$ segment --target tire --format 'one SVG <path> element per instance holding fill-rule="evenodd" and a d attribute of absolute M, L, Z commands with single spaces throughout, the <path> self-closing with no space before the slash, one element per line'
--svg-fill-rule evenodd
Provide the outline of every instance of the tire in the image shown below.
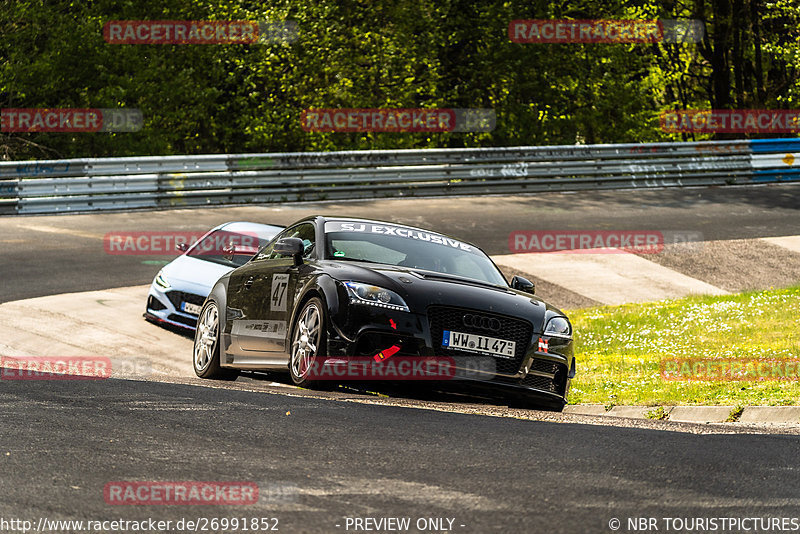
<path fill-rule="evenodd" d="M 193 350 L 193 367 L 197 377 L 212 379 L 234 379 L 238 375 L 237 371 L 220 368 L 220 353 L 221 349 L 220 336 L 219 311 L 217 303 L 209 299 L 203 306 L 199 315 L 195 334 Z"/>
<path fill-rule="evenodd" d="M 319 297 L 312 297 L 304 305 L 292 327 L 292 339 L 290 350 L 289 370 L 291 378 L 294 384 L 300 387 L 311 388 L 325 386 L 320 381 L 310 380 L 308 376 L 314 367 L 315 363 L 320 355 L 320 351 L 325 351 L 327 338 L 326 333 L 326 311 L 323 303 Z"/>

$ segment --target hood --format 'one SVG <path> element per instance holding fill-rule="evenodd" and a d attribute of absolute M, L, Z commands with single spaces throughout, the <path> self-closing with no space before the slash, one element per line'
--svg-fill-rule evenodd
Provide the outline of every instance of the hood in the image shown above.
<path fill-rule="evenodd" d="M 197 294 L 207 295 L 218 279 L 234 269 L 232 267 L 184 255 L 183 254 L 162 268 L 163 275 L 170 284 L 175 289 Z"/>
<path fill-rule="evenodd" d="M 396 292 L 405 300 L 412 312 L 424 313 L 429 305 L 442 305 L 480 310 L 527 319 L 533 324 L 535 331 L 541 332 L 544 327 L 545 314 L 548 309 L 561 315 L 560 311 L 536 296 L 505 287 L 500 287 L 474 280 L 424 270 L 379 264 L 326 260 L 327 272 L 339 280 L 344 281 L 350 280 L 373 284 Z"/>

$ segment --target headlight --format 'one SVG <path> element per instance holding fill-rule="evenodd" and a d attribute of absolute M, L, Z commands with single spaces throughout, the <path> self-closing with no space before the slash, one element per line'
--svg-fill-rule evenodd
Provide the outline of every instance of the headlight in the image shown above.
<path fill-rule="evenodd" d="M 571 325 L 565 316 L 555 316 L 548 321 L 543 335 L 566 338 L 571 338 L 572 334 L 572 330 Z"/>
<path fill-rule="evenodd" d="M 350 297 L 350 302 L 409 312 L 409 308 L 402 298 L 396 293 L 390 290 L 384 288 L 363 283 L 349 281 L 344 283 Z"/>
<path fill-rule="evenodd" d="M 163 270 L 161 270 L 157 275 L 154 280 L 156 285 L 166 290 L 171 288 L 170 284 L 165 279 L 163 274 Z"/>

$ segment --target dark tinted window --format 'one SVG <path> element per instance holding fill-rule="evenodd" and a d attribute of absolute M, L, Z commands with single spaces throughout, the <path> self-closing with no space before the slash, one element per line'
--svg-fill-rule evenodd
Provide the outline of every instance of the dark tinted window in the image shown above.
<path fill-rule="evenodd" d="M 315 229 L 313 223 L 304 223 L 288 228 L 279 234 L 265 247 L 258 254 L 255 259 L 259 260 L 283 258 L 286 257 L 274 251 L 274 244 L 279 240 L 285 238 L 295 237 L 303 240 L 304 246 L 304 251 L 303 258 L 309 258 L 314 254 L 315 248 Z"/>
<path fill-rule="evenodd" d="M 254 255 L 267 241 L 251 233 L 239 233 L 221 229 L 213 232 L 206 236 L 187 252 L 187 256 L 233 267 L 237 267 L 244 264 L 251 259 Z"/>
<path fill-rule="evenodd" d="M 393 225 L 343 221 L 326 222 L 326 257 L 330 259 L 364 261 L 431 271 L 488 282 L 497 285 L 507 286 L 505 279 L 487 256 L 474 246 L 431 232 Z"/>

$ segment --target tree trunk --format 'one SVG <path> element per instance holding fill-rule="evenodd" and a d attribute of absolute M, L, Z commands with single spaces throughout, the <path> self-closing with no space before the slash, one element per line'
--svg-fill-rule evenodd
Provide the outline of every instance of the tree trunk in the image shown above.
<path fill-rule="evenodd" d="M 712 0 L 713 22 L 714 33 L 713 38 L 714 43 L 711 62 L 712 70 L 712 80 L 714 101 L 711 106 L 716 109 L 730 109 L 730 74 L 727 53 L 730 45 L 731 13 L 731 0 Z"/>
<path fill-rule="evenodd" d="M 750 15 L 753 33 L 753 37 L 755 57 L 756 98 L 755 108 L 759 108 L 764 105 L 765 97 L 762 57 L 760 19 L 761 17 L 760 0 L 750 0 Z"/>
<path fill-rule="evenodd" d="M 733 0 L 733 16 L 732 20 L 737 22 L 733 26 L 733 40 L 732 63 L 734 78 L 735 99 L 737 108 L 743 109 L 745 106 L 743 71 L 744 64 L 743 51 L 743 45 L 742 41 L 744 32 L 741 24 L 746 20 L 744 17 L 743 0 Z"/>

